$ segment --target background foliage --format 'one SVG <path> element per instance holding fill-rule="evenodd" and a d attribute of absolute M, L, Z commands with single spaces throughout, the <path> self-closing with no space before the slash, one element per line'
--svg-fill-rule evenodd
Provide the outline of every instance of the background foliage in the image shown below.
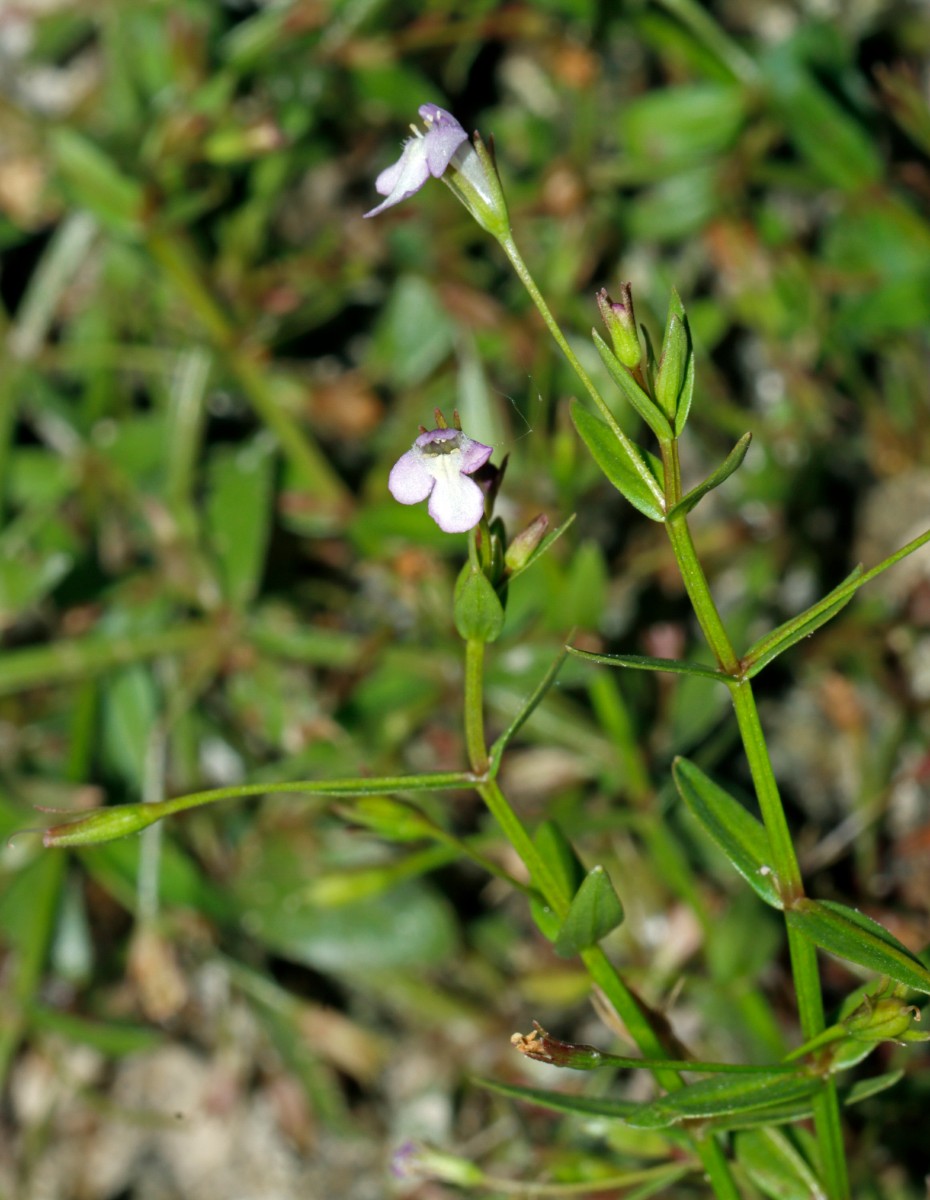
<path fill-rule="evenodd" d="M 512 586 L 505 633 L 490 657 L 490 719 L 502 727 L 574 625 L 588 648 L 672 656 L 701 653 L 662 535 L 606 487 L 569 426 L 566 401 L 576 388 L 498 251 L 438 184 L 375 223 L 360 220 L 419 103 L 432 99 L 495 139 L 519 244 L 593 374 L 594 290 L 632 279 L 639 318 L 657 338 L 672 284 L 684 297 L 698 348 L 698 379 L 685 472 L 696 482 L 746 429 L 755 435 L 746 465 L 700 509 L 695 528 L 719 603 L 747 642 L 828 590 L 860 560 L 875 562 L 926 526 L 930 490 L 927 397 L 930 260 L 926 13 L 920 4 L 549 0 L 505 5 L 322 0 L 251 3 L 85 2 L 0 7 L 0 232 L 5 363 L 0 380 L 0 833 L 37 824 L 33 805 L 73 809 L 231 783 L 460 768 L 461 657 L 449 601 L 465 544 L 386 496 L 387 471 L 437 405 L 460 408 L 466 432 L 511 456 L 504 496 L 514 530 L 540 512 L 578 519 L 554 552 Z M 295 797 L 206 809 L 147 837 L 65 855 L 21 835 L 0 858 L 3 1113 L 0 1190 L 19 1197 L 230 1196 L 231 1179 L 263 1196 L 382 1196 L 389 1151 L 416 1136 L 521 1178 L 593 1179 L 627 1161 L 623 1129 L 531 1113 L 465 1082 L 470 1074 L 549 1082 L 509 1048 L 509 1033 L 532 1022 L 604 1043 L 580 968 L 552 956 L 521 899 L 445 850 L 372 837 L 352 822 L 352 805 Z M 576 661 L 526 729 L 506 768 L 507 789 L 530 822 L 556 816 L 585 855 L 609 864 L 629 918 L 610 946 L 637 987 L 706 1055 L 766 1060 L 795 1038 L 779 924 L 723 870 L 683 817 L 668 782 L 671 755 L 686 751 L 738 791 L 747 781 L 725 701 L 710 682 L 599 672 Z M 930 585 L 925 551 L 870 587 L 830 625 L 764 675 L 764 714 L 812 892 L 871 911 L 915 950 L 928 944 Z M 850 1112 L 855 1196 L 918 1197 L 925 1171 L 926 1060 L 909 1051 L 900 1087 Z M 435 817 L 495 858 L 502 846 L 474 799 L 434 801 Z M 826 967 L 827 1003 L 851 989 L 847 968 Z M 429 1182 L 409 1195 L 452 1194 Z"/>

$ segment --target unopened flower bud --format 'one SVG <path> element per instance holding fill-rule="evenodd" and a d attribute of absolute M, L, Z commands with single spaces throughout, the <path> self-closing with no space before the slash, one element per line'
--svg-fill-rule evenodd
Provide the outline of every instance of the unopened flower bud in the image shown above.
<path fill-rule="evenodd" d="M 620 299 L 616 301 L 609 295 L 606 289 L 601 289 L 596 298 L 599 309 L 610 336 L 614 352 L 621 363 L 632 371 L 641 363 L 642 351 L 636 321 L 630 283 L 623 283 L 620 287 Z"/>
<path fill-rule="evenodd" d="M 898 996 L 893 994 L 874 999 L 868 996 L 843 1022 L 849 1035 L 856 1040 L 875 1042 L 888 1040 L 898 1042 L 923 1041 L 930 1040 L 930 1033 L 923 1033 L 912 1028 L 914 1022 L 920 1020 L 920 1011 L 916 1006 L 903 1004 Z"/>
<path fill-rule="evenodd" d="M 98 844 L 121 838 L 140 831 L 159 820 L 164 814 L 160 806 L 151 804 L 127 804 L 92 811 L 77 819 L 46 829 L 43 835 L 43 842 L 46 847 L 62 847 Z"/>
<path fill-rule="evenodd" d="M 524 568 L 527 564 L 547 533 L 549 525 L 549 517 L 545 514 L 539 514 L 519 533 L 514 537 L 507 548 L 505 555 L 505 565 L 510 572 L 515 572 Z"/>

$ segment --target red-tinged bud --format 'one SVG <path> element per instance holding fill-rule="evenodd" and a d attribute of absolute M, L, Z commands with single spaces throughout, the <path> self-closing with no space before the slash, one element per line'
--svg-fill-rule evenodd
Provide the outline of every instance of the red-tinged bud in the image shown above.
<path fill-rule="evenodd" d="M 549 517 L 544 514 L 539 514 L 519 533 L 512 540 L 507 548 L 505 555 L 505 565 L 509 571 L 515 572 L 524 568 L 528 563 L 544 538 L 549 528 Z"/>
<path fill-rule="evenodd" d="M 615 301 L 608 293 L 606 289 L 601 289 L 596 298 L 599 309 L 610 336 L 614 352 L 621 363 L 629 369 L 635 369 L 642 361 L 642 350 L 636 322 L 630 283 L 622 283 L 620 287 L 620 299 Z"/>

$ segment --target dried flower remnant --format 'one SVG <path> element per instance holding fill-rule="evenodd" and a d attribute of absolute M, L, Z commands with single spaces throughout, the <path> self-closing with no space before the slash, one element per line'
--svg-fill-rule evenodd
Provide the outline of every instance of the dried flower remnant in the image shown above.
<path fill-rule="evenodd" d="M 428 512 L 445 533 L 466 532 L 478 524 L 484 513 L 484 494 L 476 482 L 469 477 L 487 462 L 492 452 L 492 448 L 474 440 L 455 428 L 438 428 L 420 433 L 411 449 L 401 456 L 390 473 L 388 486 L 393 498 L 404 504 L 415 504 L 429 498 Z"/>
<path fill-rule="evenodd" d="M 534 1030 L 527 1035 L 514 1033 L 511 1038 L 511 1044 L 521 1053 L 527 1057 L 551 1065 L 581 1070 L 587 1070 L 603 1065 L 604 1056 L 602 1052 L 592 1045 L 565 1042 L 551 1036 L 538 1022 L 534 1021 Z"/>

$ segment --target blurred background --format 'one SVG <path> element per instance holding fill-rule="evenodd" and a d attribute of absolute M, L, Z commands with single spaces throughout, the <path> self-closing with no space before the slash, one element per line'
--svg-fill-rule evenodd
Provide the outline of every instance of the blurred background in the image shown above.
<path fill-rule="evenodd" d="M 639 321 L 658 339 L 672 285 L 682 294 L 697 346 L 698 384 L 682 461 L 693 484 L 749 429 L 755 438 L 744 467 L 693 516 L 697 544 L 738 645 L 749 641 L 925 529 L 930 517 L 927 325 L 930 317 L 930 22 L 926 5 L 885 0 L 714 0 L 383 2 L 379 0 L 4 0 L 0 5 L 0 635 L 0 986 L 0 1193 L 21 1200 L 167 1200 L 171 1198 L 453 1196 L 441 1183 L 387 1182 L 391 1153 L 413 1138 L 465 1155 L 498 1176 L 592 1182 L 668 1151 L 663 1140 L 522 1109 L 468 1082 L 475 1074 L 562 1085 L 512 1051 L 508 1035 L 538 1019 L 555 1033 L 609 1045 L 579 965 L 555 958 L 520 897 L 441 846 L 374 837 L 353 820 L 352 804 L 289 796 L 220 804 L 137 838 L 75 853 L 40 849 L 36 806 L 73 810 L 235 784 L 460 768 L 461 655 L 449 603 L 466 544 L 387 496 L 387 472 L 439 405 L 510 463 L 499 507 L 513 533 L 539 513 L 578 519 L 549 556 L 511 587 L 505 633 L 490 655 L 489 724 L 502 729 L 575 626 L 586 647 L 669 656 L 704 653 L 662 534 L 607 486 L 571 431 L 566 402 L 578 388 L 499 251 L 439 183 L 371 222 L 375 175 L 394 159 L 421 102 L 436 102 L 494 139 L 519 246 L 582 360 L 611 393 L 589 339 L 598 288 L 632 280 Z M 706 680 L 622 675 L 572 662 L 506 762 L 504 787 L 528 823 L 557 818 L 587 861 L 607 864 L 629 914 L 609 945 L 635 988 L 668 1014 L 680 1039 L 703 1056 L 765 1061 L 797 1039 L 781 929 L 684 820 L 668 785 L 671 755 L 687 752 L 739 794 L 749 786 L 725 698 Z M 925 550 L 870 586 L 831 624 L 760 677 L 763 715 L 812 894 L 861 906 L 917 951 L 930 942 L 930 564 Z M 921 1049 L 880 1052 L 862 1074 L 903 1067 L 903 1082 L 848 1115 L 856 1197 L 923 1197 L 928 1076 Z M 476 798 L 466 792 L 425 802 L 434 820 L 516 870 Z M 858 981 L 828 960 L 825 997 L 834 1006 Z M 646 435 L 617 399 L 617 414 L 634 437 Z"/>

